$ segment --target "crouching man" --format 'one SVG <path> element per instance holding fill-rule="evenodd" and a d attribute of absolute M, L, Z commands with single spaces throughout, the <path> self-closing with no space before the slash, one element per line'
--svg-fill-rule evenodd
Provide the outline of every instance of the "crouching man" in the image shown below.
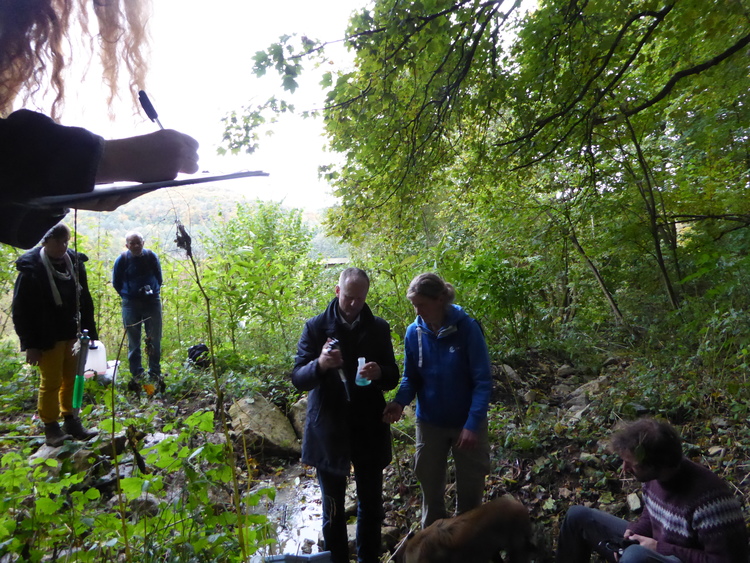
<path fill-rule="evenodd" d="M 645 418 L 631 423 L 618 430 L 610 439 L 611 448 L 621 458 L 623 470 L 633 475 L 642 485 L 644 508 L 640 517 L 631 523 L 601 511 L 581 506 L 571 506 L 561 527 L 556 559 L 557 563 L 589 563 L 591 551 L 596 551 L 610 561 L 625 563 L 665 562 L 680 563 L 748 563 L 748 539 L 740 503 L 724 481 L 707 468 L 684 458 L 682 451 L 681 439 L 675 429 L 666 422 Z"/>

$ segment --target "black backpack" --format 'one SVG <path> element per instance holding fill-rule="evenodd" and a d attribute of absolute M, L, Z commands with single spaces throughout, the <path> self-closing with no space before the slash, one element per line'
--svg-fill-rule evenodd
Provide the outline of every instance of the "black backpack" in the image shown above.
<path fill-rule="evenodd" d="M 210 366 L 209 348 L 205 343 L 199 343 L 188 348 L 188 362 L 193 365 L 200 368 L 205 369 Z"/>

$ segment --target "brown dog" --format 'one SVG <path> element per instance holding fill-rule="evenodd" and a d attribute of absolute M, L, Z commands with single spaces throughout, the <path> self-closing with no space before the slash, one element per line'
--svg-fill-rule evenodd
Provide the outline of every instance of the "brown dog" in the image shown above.
<path fill-rule="evenodd" d="M 407 537 L 400 545 L 394 555 L 394 562 L 399 563 L 487 563 L 491 561 L 503 563 L 499 552 L 505 549 L 509 563 L 527 563 L 529 559 L 531 525 L 528 511 L 523 504 L 509 497 L 501 497 L 454 518 L 438 520 L 423 530 Z"/>

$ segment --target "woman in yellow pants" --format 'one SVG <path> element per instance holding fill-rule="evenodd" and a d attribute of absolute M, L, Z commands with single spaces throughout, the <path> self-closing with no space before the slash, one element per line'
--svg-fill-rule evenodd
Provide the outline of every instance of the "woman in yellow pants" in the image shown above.
<path fill-rule="evenodd" d="M 45 426 L 46 444 L 55 448 L 71 438 L 86 440 L 96 435 L 93 431 L 86 430 L 74 412 L 72 404 L 77 358 L 74 348 L 80 329 L 87 329 L 92 340 L 98 338 L 94 321 L 93 302 L 88 288 L 84 263 L 88 257 L 67 248 L 71 230 L 61 222 L 46 233 L 39 246 L 23 254 L 15 263 L 18 270 L 13 299 L 13 322 L 28 363 L 39 366 L 41 374 L 38 398 L 38 413 Z M 58 421 L 61 415 L 65 421 L 61 429 Z"/>

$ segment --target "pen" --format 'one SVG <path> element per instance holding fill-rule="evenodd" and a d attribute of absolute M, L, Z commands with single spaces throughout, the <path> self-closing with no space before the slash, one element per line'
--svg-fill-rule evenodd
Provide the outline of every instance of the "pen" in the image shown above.
<path fill-rule="evenodd" d="M 338 372 L 341 380 L 344 386 L 347 401 L 351 400 L 347 382 L 344 372 L 340 367 L 338 370 Z"/>
<path fill-rule="evenodd" d="M 155 121 L 161 129 L 164 129 L 163 125 L 159 121 L 157 112 L 152 104 L 145 91 L 140 90 L 138 96 L 142 107 L 147 115 L 151 121 Z"/>

